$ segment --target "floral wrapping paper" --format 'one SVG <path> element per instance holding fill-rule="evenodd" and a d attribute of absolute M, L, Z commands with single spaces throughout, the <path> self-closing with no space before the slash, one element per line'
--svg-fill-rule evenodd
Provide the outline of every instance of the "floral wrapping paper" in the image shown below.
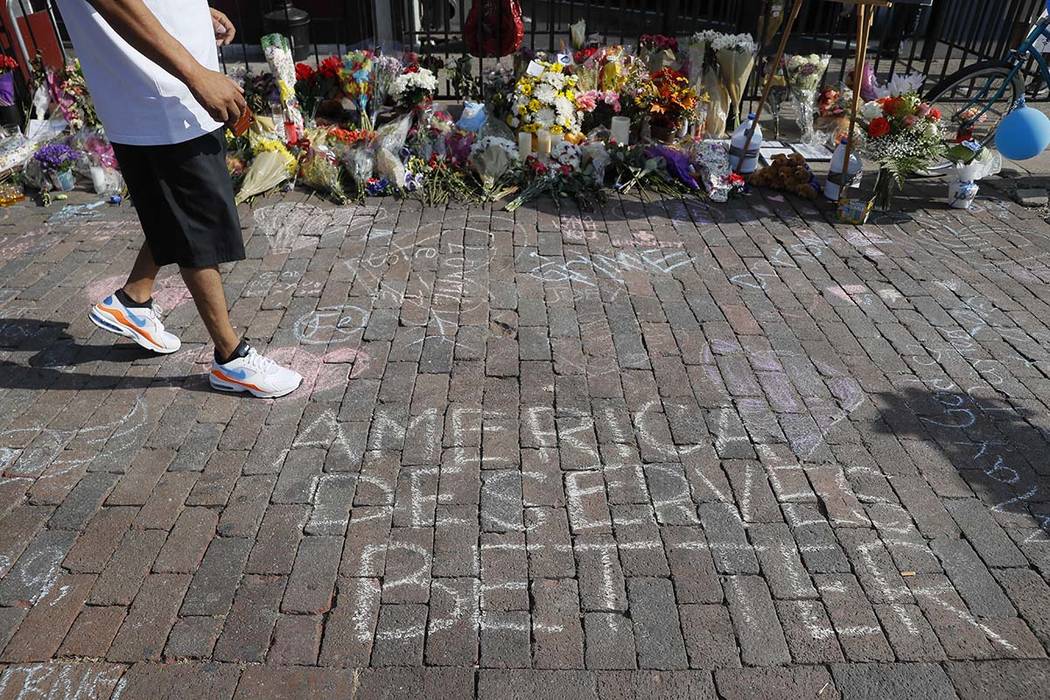
<path fill-rule="evenodd" d="M 714 202 L 727 202 L 733 187 L 731 180 L 731 169 L 729 164 L 727 144 L 718 142 L 706 141 L 695 144 L 694 157 L 699 172 L 701 184 Z"/>
<path fill-rule="evenodd" d="M 295 90 L 296 79 L 295 64 L 293 59 L 290 45 L 287 38 L 279 34 L 269 34 L 261 38 L 263 50 L 271 71 L 276 79 L 286 123 L 292 124 L 295 129 L 294 138 L 287 138 L 288 143 L 294 143 L 304 130 L 304 121 Z"/>

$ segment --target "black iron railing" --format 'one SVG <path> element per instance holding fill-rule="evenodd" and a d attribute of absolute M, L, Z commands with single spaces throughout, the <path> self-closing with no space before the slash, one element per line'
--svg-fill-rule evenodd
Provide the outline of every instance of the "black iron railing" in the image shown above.
<path fill-rule="evenodd" d="M 262 70 L 262 54 L 257 45 L 260 35 L 281 25 L 280 14 L 284 13 L 289 27 L 295 23 L 295 8 L 309 13 L 310 23 L 300 34 L 296 53 L 302 58 L 315 60 L 356 47 L 376 45 L 441 55 L 453 59 L 464 54 L 463 25 L 473 0 L 210 0 L 214 6 L 226 12 L 238 27 L 238 42 L 222 51 L 224 67 Z M 966 64 L 1002 57 L 1021 40 L 1044 6 L 1044 0 L 933 0 L 930 6 L 915 5 L 915 0 L 898 0 L 892 8 L 878 10 L 872 36 L 870 57 L 879 76 L 910 72 L 925 73 L 928 87 Z M 758 34 L 759 25 L 773 0 L 520 0 L 525 24 L 524 45 L 536 50 L 556 50 L 569 42 L 569 26 L 580 19 L 587 21 L 588 33 L 598 33 L 611 43 L 632 43 L 645 33 L 666 33 L 682 37 L 704 28 Z M 831 54 L 828 79 L 844 79 L 851 67 L 856 28 L 852 6 L 821 0 L 806 0 L 788 51 Z M 10 4 L 22 15 L 49 8 L 49 0 L 1 0 L 5 14 Z M 0 32 L 0 48 L 13 53 L 15 43 L 8 32 Z M 475 61 L 477 71 L 496 64 L 494 58 Z M 1033 97 L 1045 96 L 1045 86 L 1033 85 Z M 748 94 L 755 96 L 759 73 L 757 69 Z M 457 97 L 448 82 L 443 97 Z M 769 41 L 762 51 L 767 57 L 774 48 Z"/>

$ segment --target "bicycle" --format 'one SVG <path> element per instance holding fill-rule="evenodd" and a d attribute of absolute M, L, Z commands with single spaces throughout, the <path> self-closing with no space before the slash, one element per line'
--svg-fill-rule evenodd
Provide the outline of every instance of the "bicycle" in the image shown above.
<path fill-rule="evenodd" d="M 1045 85 L 1050 85 L 1050 67 L 1037 46 L 1039 40 L 1050 41 L 1050 16 L 1039 19 L 1025 40 L 1002 60 L 983 61 L 961 69 L 945 78 L 927 93 L 926 102 L 940 110 L 950 140 L 957 142 L 972 140 L 984 146 L 990 142 L 1003 118 L 1015 107 L 1026 92 L 1026 82 L 1023 76 L 1023 67 L 1029 58 L 1036 63 Z M 1050 10 L 1050 0 L 1046 3 Z"/>

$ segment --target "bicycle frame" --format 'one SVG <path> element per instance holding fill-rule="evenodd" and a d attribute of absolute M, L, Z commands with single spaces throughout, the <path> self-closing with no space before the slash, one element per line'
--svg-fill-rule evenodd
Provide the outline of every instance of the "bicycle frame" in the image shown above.
<path fill-rule="evenodd" d="M 1026 39 L 1016 48 L 1011 50 L 1006 59 L 1012 66 L 1011 71 L 990 100 L 987 96 L 992 80 L 974 97 L 968 102 L 956 114 L 965 114 L 970 109 L 984 101 L 984 108 L 975 114 L 965 122 L 961 122 L 962 127 L 970 127 L 982 118 L 996 101 L 1002 97 L 1008 86 L 1021 70 L 1027 58 L 1032 58 L 1039 67 L 1044 84 L 1050 86 L 1050 67 L 1040 51 L 1035 48 L 1035 43 L 1041 36 L 1050 39 L 1050 15 L 1039 20 L 1033 27 Z"/>

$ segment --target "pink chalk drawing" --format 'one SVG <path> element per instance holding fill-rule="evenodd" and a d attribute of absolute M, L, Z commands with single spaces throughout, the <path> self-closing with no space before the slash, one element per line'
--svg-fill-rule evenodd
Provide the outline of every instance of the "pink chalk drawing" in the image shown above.
<path fill-rule="evenodd" d="M 193 299 L 179 276 L 173 274 L 157 281 L 153 295 L 154 300 L 164 311 L 172 311 Z M 96 303 L 122 286 L 127 278 L 118 275 L 98 279 L 88 285 L 84 291 L 89 303 Z"/>

